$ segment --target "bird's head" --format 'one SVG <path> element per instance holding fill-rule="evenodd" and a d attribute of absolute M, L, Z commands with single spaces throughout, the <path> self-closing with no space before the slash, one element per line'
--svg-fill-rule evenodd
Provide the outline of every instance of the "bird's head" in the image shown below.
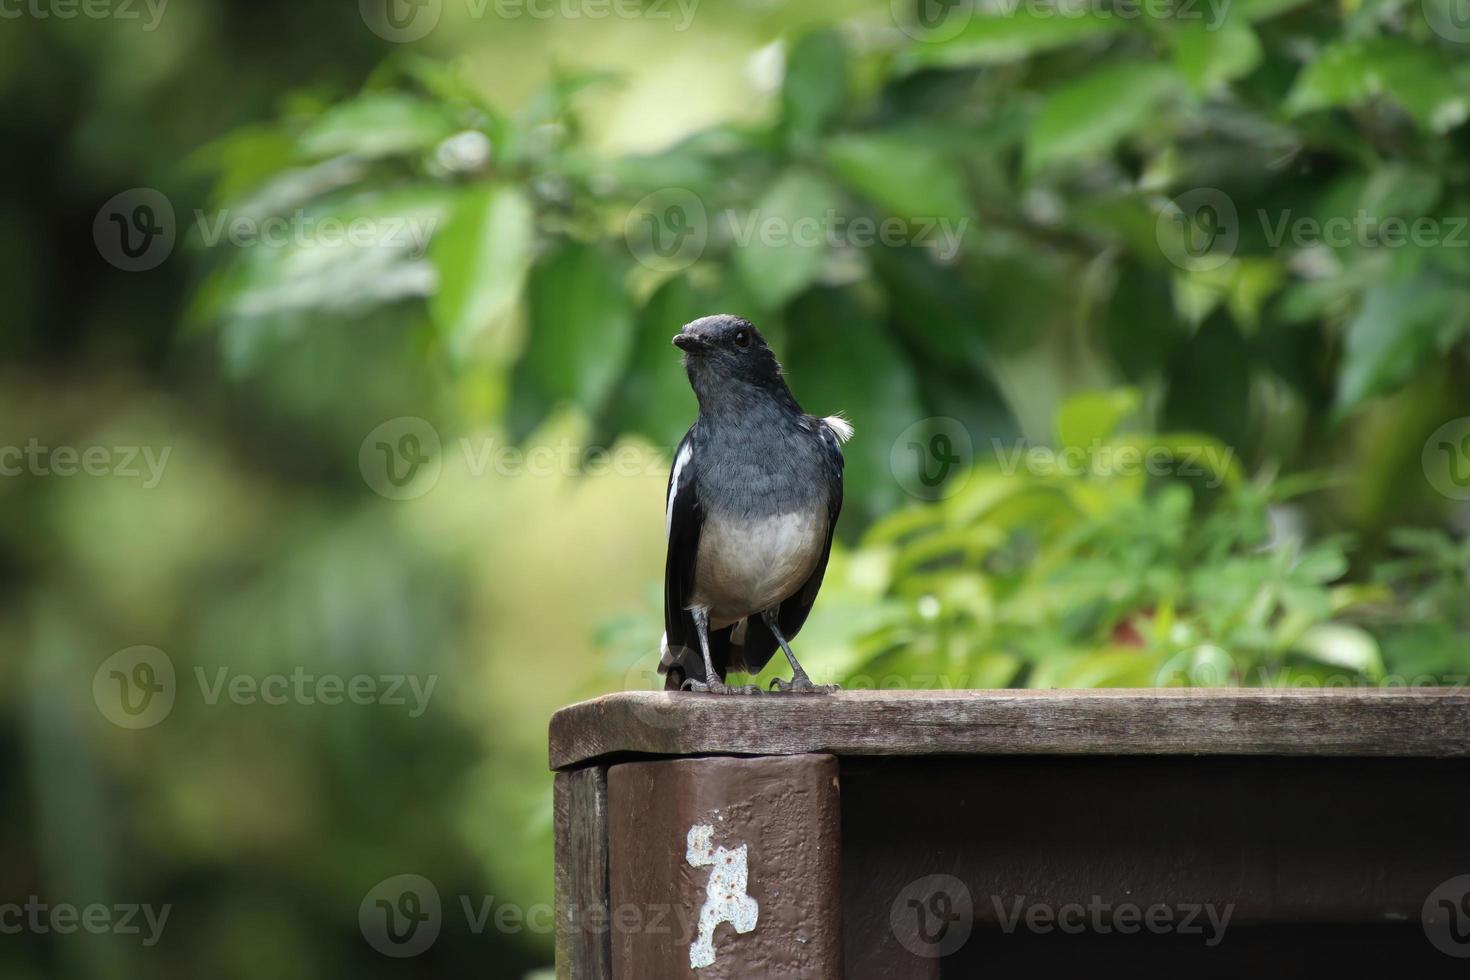
<path fill-rule="evenodd" d="M 695 391 L 703 400 L 707 394 L 724 387 L 748 386 L 779 391 L 785 388 L 780 364 L 760 333 L 749 321 L 728 313 L 699 318 L 685 325 L 671 341 L 684 352 L 684 363 Z"/>

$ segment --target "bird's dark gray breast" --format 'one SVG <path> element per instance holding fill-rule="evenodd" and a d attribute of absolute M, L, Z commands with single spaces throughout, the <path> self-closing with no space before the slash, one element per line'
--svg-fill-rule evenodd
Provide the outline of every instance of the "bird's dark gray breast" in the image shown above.
<path fill-rule="evenodd" d="M 785 413 L 752 411 L 751 416 L 734 425 L 711 424 L 704 430 L 695 452 L 697 493 L 707 515 L 716 511 L 722 516 L 753 517 L 826 510 L 831 489 L 830 464 L 825 455 L 821 440 L 805 419 Z"/>
<path fill-rule="evenodd" d="M 705 441 L 695 452 L 697 493 L 705 516 L 696 564 L 693 603 L 707 609 L 714 629 L 775 606 L 796 592 L 809 578 L 823 554 L 830 525 L 828 506 L 831 489 L 831 468 L 811 421 L 789 415 L 759 419 L 725 429 L 716 426 L 703 433 Z"/>

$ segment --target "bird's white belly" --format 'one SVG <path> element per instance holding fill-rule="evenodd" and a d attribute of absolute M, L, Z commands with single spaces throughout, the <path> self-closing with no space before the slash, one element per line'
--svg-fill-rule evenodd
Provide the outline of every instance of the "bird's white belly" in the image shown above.
<path fill-rule="evenodd" d="M 695 587 L 691 606 L 708 608 L 711 629 L 718 629 L 776 605 L 794 593 L 809 578 L 821 556 L 827 532 L 825 511 L 817 510 L 807 514 L 791 513 L 758 518 L 721 520 L 710 514 L 702 528 L 695 572 Z"/>

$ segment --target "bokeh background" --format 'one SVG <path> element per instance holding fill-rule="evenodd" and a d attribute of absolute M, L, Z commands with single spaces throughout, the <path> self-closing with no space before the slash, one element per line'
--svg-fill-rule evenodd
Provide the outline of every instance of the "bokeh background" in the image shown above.
<path fill-rule="evenodd" d="M 95 932 L 0 916 L 0 974 L 8 978 L 527 977 L 550 966 L 550 790 L 544 727 L 555 707 L 603 692 L 654 686 L 667 458 L 695 410 L 669 336 L 694 315 L 738 311 L 764 328 L 807 410 L 851 418 L 846 509 L 823 597 L 797 645 L 813 675 L 859 687 L 1463 684 L 1470 673 L 1470 356 L 1470 137 L 1470 21 L 1453 1 L 1127 0 L 908 3 L 757 0 L 367 0 L 329 4 L 32 0 L 0 8 L 0 127 L 9 177 L 0 211 L 0 584 L 0 902 L 113 909 Z M 381 900 L 407 916 L 402 875 L 439 896 L 438 933 L 409 950 L 384 934 Z M 120 927 L 123 906 L 169 910 L 156 940 Z"/>

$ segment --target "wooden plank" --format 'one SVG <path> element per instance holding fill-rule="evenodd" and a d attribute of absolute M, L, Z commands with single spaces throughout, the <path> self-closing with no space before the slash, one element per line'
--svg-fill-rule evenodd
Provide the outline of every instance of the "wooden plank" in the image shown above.
<path fill-rule="evenodd" d="M 825 754 L 756 758 L 725 757 L 628 763 L 611 766 L 608 778 L 610 886 L 613 977 L 617 980 L 737 980 L 757 977 L 840 978 L 842 973 L 841 856 L 838 760 Z"/>
<path fill-rule="evenodd" d="M 839 755 L 1066 754 L 1165 754 L 1447 757 L 1470 755 L 1470 691 L 1457 688 L 1369 689 L 1165 689 L 946 691 L 867 691 L 808 696 L 797 695 L 721 696 L 680 692 L 622 692 L 558 710 L 550 724 L 550 762 L 553 770 L 626 754 L 660 755 L 829 753 Z"/>
<path fill-rule="evenodd" d="M 607 980 L 611 977 L 609 936 L 606 928 L 608 899 L 607 803 L 606 769 L 596 765 L 555 775 L 554 786 L 555 880 L 556 929 L 555 946 L 556 973 L 558 980 Z"/>

